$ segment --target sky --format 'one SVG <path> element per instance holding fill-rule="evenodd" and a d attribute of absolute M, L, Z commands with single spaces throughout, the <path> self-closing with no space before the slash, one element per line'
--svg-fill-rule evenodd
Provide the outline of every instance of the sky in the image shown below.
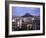
<path fill-rule="evenodd" d="M 30 7 L 12 7 L 12 16 L 23 16 L 27 13 L 28 13 L 34 16 L 39 16 L 40 14 L 40 8 Z"/>

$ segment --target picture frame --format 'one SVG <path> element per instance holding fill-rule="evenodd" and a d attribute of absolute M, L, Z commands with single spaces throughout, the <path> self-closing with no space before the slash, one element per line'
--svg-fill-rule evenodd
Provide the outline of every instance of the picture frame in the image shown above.
<path fill-rule="evenodd" d="M 5 2 L 5 35 L 6 37 L 39 36 L 39 35 L 45 35 L 45 3 L 42 3 L 42 2 L 7 1 Z M 29 28 L 26 29 L 26 27 L 24 26 L 25 28 L 23 30 L 22 29 L 21 30 L 19 29 L 19 30 L 13 30 L 16 29 L 16 27 L 12 25 L 14 25 L 13 22 L 15 21 L 13 19 L 15 15 L 17 16 L 18 15 L 19 16 L 19 14 L 20 14 L 20 16 L 24 19 L 25 18 L 30 16 L 28 13 L 26 16 L 23 16 L 23 17 L 21 16 L 22 13 L 21 13 L 21 10 L 22 12 L 25 12 L 25 10 L 28 12 L 29 11 L 30 12 L 31 10 L 34 10 L 34 12 L 32 12 L 33 13 L 32 15 L 34 14 L 34 15 L 36 15 L 36 16 L 33 16 L 31 18 L 34 17 L 35 19 L 37 18 L 37 19 L 39 19 L 39 23 L 36 23 L 36 24 L 39 24 L 39 26 L 37 26 L 37 28 L 35 29 L 35 26 L 33 26 L 34 27 L 34 29 L 31 29 L 29 30 Z M 35 11 L 38 12 L 36 14 L 34 14 Z M 15 24 L 19 22 L 15 22 Z M 29 8 L 30 10 L 28 10 Z M 24 11 L 22 11 L 23 9 Z M 15 14 L 14 12 L 16 12 Z M 32 22 L 30 22 L 32 24 Z M 20 13 L 17 12 L 20 12 Z M 29 24 L 26 24 L 29 25 Z M 28 26 L 31 27 L 31 26 Z M 15 10 L 17 10 L 15 11 Z M 37 15 L 39 15 L 37 16 Z M 38 20 L 37 21 L 38 22 Z M 24 24 L 24 25 L 26 25 Z M 31 9 L 30 8 L 31 8 Z M 19 9 L 20 9 L 20 10 Z M 26 9 L 27 9 L 27 10 Z M 19 11 L 18 10 L 19 10 Z M 13 11 L 13 12 L 12 12 Z M 18 14 L 17 13 L 18 13 Z M 38 13 L 38 14 L 37 14 Z M 28 15 L 29 15 L 29 16 Z M 16 18 L 16 17 L 15 17 Z M 18 18 L 18 17 L 17 18 Z M 35 17 L 36 17 L 36 18 Z M 30 19 L 30 18 L 29 18 Z M 27 20 L 26 20 L 27 21 Z M 31 21 L 32 21 L 32 20 Z M 25 23 L 25 22 L 24 22 Z M 23 24 L 23 23 L 22 23 Z M 33 23 L 34 24 L 34 23 Z M 18 24 L 17 25 L 18 25 Z M 21 24 L 20 24 L 21 25 Z M 23 26 L 23 25 L 22 26 Z M 14 28 L 15 27 L 15 28 Z M 22 27 L 23 28 L 23 27 Z M 39 28 L 38 28 L 39 27 Z M 17 28 L 18 29 L 18 28 Z M 38 28 L 38 29 L 37 29 Z M 25 30 L 26 29 L 26 30 Z"/>

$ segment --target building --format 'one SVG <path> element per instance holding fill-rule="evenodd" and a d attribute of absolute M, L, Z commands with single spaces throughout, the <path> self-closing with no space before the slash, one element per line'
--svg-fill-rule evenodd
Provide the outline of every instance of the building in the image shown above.
<path fill-rule="evenodd" d="M 17 16 L 12 18 L 13 22 L 12 20 L 12 25 L 13 29 L 11 30 L 15 31 L 16 29 L 16 31 L 25 30 L 35 30 L 40 29 L 40 17 L 33 16 L 28 14 L 27 14 L 23 16 L 18 17 L 20 16 Z M 38 23 L 39 23 L 39 24 L 38 25 Z"/>

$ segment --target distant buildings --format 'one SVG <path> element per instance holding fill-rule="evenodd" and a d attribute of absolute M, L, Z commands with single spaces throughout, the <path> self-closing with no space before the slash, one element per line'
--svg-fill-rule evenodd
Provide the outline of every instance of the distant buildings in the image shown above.
<path fill-rule="evenodd" d="M 13 31 L 26 30 L 39 30 L 40 29 L 40 17 L 36 16 L 33 16 L 27 13 L 26 15 L 20 17 L 18 16 L 12 18 L 12 27 L 13 29 L 12 28 Z M 36 23 L 37 23 L 37 24 L 36 25 Z M 38 29 L 37 27 L 38 26 Z M 38 23 L 39 23 L 39 24 L 38 24 Z"/>

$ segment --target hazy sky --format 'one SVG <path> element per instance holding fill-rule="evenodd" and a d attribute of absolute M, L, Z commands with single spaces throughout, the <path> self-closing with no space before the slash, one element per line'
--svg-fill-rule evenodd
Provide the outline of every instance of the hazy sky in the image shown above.
<path fill-rule="evenodd" d="M 23 16 L 27 13 L 31 13 L 30 14 L 35 16 L 39 16 L 40 12 L 40 8 L 30 7 L 12 7 L 12 16 Z"/>

